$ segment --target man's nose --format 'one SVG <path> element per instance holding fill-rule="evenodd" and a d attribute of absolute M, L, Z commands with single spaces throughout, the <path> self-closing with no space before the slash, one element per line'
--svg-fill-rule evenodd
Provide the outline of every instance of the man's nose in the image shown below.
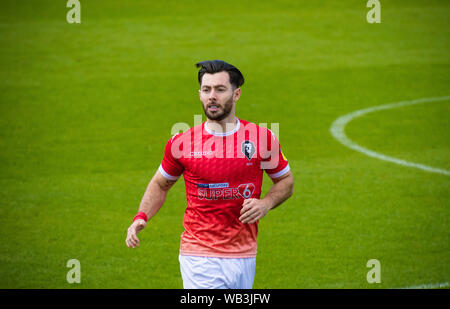
<path fill-rule="evenodd" d="M 217 93 L 214 89 L 212 90 L 211 90 L 209 94 L 209 98 L 207 99 L 212 100 L 216 100 L 217 98 Z"/>

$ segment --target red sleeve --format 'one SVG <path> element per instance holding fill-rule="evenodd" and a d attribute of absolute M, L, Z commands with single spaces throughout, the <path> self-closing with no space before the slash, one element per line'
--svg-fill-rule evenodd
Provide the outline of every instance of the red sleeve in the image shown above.
<path fill-rule="evenodd" d="M 276 178 L 280 177 L 290 171 L 290 167 L 287 159 L 282 152 L 280 144 L 278 140 L 271 130 L 267 130 L 267 143 L 268 147 L 266 149 L 265 155 L 262 157 L 261 168 L 265 170 L 269 177 Z"/>
<path fill-rule="evenodd" d="M 183 172 L 184 168 L 182 164 L 178 161 L 179 156 L 173 154 L 176 149 L 176 142 L 174 146 L 174 142 L 176 135 L 170 139 L 167 143 L 165 147 L 164 155 L 163 159 L 159 168 L 160 173 L 165 177 L 170 180 L 175 180 L 179 178 Z"/>

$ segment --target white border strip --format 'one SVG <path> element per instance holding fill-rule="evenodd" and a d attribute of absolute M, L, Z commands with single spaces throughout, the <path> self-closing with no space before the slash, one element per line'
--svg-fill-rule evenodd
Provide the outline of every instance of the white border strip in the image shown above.
<path fill-rule="evenodd" d="M 377 111 L 391 109 L 415 104 L 433 102 L 450 100 L 450 96 L 442 96 L 444 97 L 425 98 L 409 101 L 405 101 L 362 109 L 340 117 L 334 121 L 330 128 L 330 132 L 334 138 L 344 145 L 354 150 L 362 153 L 368 156 L 378 159 L 394 163 L 401 165 L 420 169 L 429 172 L 437 173 L 450 176 L 450 171 L 421 164 L 403 160 L 381 154 L 361 146 L 348 138 L 345 133 L 345 126 L 351 121 L 356 118 L 363 116 L 363 115 Z"/>

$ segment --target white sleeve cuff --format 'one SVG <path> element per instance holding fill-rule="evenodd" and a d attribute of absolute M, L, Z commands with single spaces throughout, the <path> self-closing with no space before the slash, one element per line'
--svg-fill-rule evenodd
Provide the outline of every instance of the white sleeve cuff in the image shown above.
<path fill-rule="evenodd" d="M 290 171 L 290 167 L 288 163 L 287 166 L 282 170 L 276 173 L 270 174 L 267 175 L 272 178 L 276 178 L 280 177 L 285 174 L 289 171 Z"/>
<path fill-rule="evenodd" d="M 159 170 L 160 173 L 166 178 L 170 180 L 176 180 L 181 176 L 173 176 L 167 173 L 162 167 L 162 165 L 160 165 L 158 170 Z"/>

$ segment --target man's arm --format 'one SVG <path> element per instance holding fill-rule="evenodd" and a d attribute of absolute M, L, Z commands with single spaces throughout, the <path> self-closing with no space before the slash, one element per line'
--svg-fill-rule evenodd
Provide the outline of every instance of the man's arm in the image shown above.
<path fill-rule="evenodd" d="M 163 204 L 166 198 L 168 190 L 169 190 L 177 180 L 173 181 L 166 178 L 158 171 L 157 171 L 151 180 L 145 192 L 140 204 L 139 208 L 139 212 L 144 212 L 149 220 L 157 213 Z M 132 223 L 128 229 L 126 243 L 128 247 L 134 248 L 139 246 L 139 240 L 136 235 L 146 226 L 146 221 L 142 219 L 138 219 Z"/>
<path fill-rule="evenodd" d="M 262 199 L 253 199 L 253 198 L 244 200 L 243 206 L 241 210 L 241 215 L 239 219 L 242 223 L 247 223 L 252 224 L 266 215 L 268 211 L 278 206 L 290 197 L 293 193 L 293 187 L 294 181 L 292 173 L 290 171 L 280 177 L 272 179 L 274 183 L 267 195 Z"/>

